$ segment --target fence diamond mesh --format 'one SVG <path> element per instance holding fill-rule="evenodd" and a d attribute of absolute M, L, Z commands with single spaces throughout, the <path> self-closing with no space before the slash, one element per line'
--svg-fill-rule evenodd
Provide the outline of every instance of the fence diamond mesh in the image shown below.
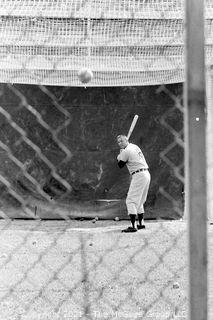
<path fill-rule="evenodd" d="M 59 104 L 50 88 L 39 86 L 39 90 L 52 100 L 51 112 L 54 122 L 50 123 L 45 118 L 45 112 L 50 112 L 47 108 L 32 106 L 17 86 L 7 85 L 7 90 L 17 98 L 18 103 L 10 108 L 1 105 L 1 198 L 1 261 L 1 319 L 80 319 L 174 319 L 174 316 L 185 320 L 187 313 L 187 262 L 186 225 L 180 221 L 174 225 L 170 222 L 147 223 L 147 229 L 137 237 L 120 234 L 125 220 L 115 221 L 112 218 L 101 220 L 101 212 L 96 213 L 97 218 L 85 219 L 83 214 L 80 222 L 67 212 L 73 212 L 73 183 L 68 176 L 66 169 L 74 157 L 73 151 L 60 136 L 60 132 L 72 125 L 73 117 L 69 109 Z M 172 159 L 172 148 L 182 148 L 176 154 L 183 153 L 182 130 L 182 108 L 178 97 L 172 95 L 165 85 L 157 88 L 157 94 L 164 93 L 173 100 L 172 107 L 157 121 L 172 133 L 173 140 L 158 156 L 171 169 L 170 180 L 179 185 L 183 185 L 183 155 L 178 159 Z M 180 195 L 175 199 L 167 186 L 159 185 L 159 193 L 171 203 L 170 210 L 174 210 L 180 219 L 183 215 L 183 201 Z M 52 219 L 51 214 L 56 211 L 59 220 L 43 220 L 43 212 L 47 212 Z M 180 122 L 171 123 L 178 115 Z M 114 218 L 119 214 L 118 210 Z"/>
<path fill-rule="evenodd" d="M 184 220 L 184 114 L 182 84 L 184 80 L 184 1 L 69 1 L 2 1 L 0 3 L 1 12 L 0 79 L 2 83 L 0 87 L 0 217 L 0 314 L 2 320 L 91 319 L 188 319 L 188 255 L 186 224 Z M 129 176 L 118 173 L 118 169 L 114 167 L 116 156 L 115 136 L 122 131 L 127 131 L 132 117 L 137 112 L 140 120 L 132 139 L 143 147 L 149 161 L 152 179 L 145 212 L 146 229 L 127 235 L 120 232 L 128 224 L 125 206 L 125 198 L 129 182 Z M 212 35 L 212 1 L 206 1 L 206 28 L 207 32 L 206 61 L 211 65 Z M 78 72 L 83 67 L 90 68 L 95 76 L 86 86 L 79 81 Z"/>

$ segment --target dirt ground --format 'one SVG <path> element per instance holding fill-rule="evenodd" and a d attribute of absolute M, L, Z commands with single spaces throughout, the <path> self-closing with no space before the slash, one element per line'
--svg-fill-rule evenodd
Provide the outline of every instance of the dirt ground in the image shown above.
<path fill-rule="evenodd" d="M 188 263 L 187 226 L 186 221 L 147 221 L 145 229 L 130 234 L 121 233 L 122 229 L 128 225 L 128 221 L 96 221 L 92 220 L 84 221 L 71 220 L 67 221 L 13 220 L 0 220 L 0 320 L 62 320 L 81 319 L 85 320 L 106 319 L 143 319 L 147 320 L 188 319 Z M 213 230 L 213 226 L 209 224 L 209 309 L 210 319 L 213 314 Z"/>

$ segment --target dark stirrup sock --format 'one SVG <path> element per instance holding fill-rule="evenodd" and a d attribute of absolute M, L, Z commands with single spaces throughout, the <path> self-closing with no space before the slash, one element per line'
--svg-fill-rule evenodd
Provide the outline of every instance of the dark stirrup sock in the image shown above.
<path fill-rule="evenodd" d="M 136 216 L 137 215 L 130 214 L 130 218 L 132 225 L 133 228 L 135 228 Z"/>
<path fill-rule="evenodd" d="M 144 214 L 142 213 L 139 214 L 138 212 L 138 219 L 140 227 L 142 224 L 142 222 Z"/>

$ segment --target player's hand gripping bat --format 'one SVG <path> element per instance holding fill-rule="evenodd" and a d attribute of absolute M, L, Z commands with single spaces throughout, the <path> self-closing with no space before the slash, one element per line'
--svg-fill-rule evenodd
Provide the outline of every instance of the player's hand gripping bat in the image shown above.
<path fill-rule="evenodd" d="M 134 129 L 136 124 L 139 117 L 138 115 L 135 115 L 132 121 L 131 125 L 129 129 L 129 131 L 127 135 L 128 141 Z"/>

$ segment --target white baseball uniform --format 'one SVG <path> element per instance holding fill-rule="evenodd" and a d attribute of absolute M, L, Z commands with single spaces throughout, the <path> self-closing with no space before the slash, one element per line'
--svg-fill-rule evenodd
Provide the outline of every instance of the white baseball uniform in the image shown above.
<path fill-rule="evenodd" d="M 143 154 L 141 150 L 137 145 L 130 143 L 129 142 L 126 148 L 121 150 L 120 154 L 117 156 L 117 160 L 120 161 L 126 162 L 127 167 L 132 177 L 131 181 L 126 200 L 127 210 L 129 215 L 132 214 L 134 215 L 144 213 L 144 204 L 147 198 L 148 191 L 150 183 L 151 178 L 148 169 L 148 165 Z"/>

